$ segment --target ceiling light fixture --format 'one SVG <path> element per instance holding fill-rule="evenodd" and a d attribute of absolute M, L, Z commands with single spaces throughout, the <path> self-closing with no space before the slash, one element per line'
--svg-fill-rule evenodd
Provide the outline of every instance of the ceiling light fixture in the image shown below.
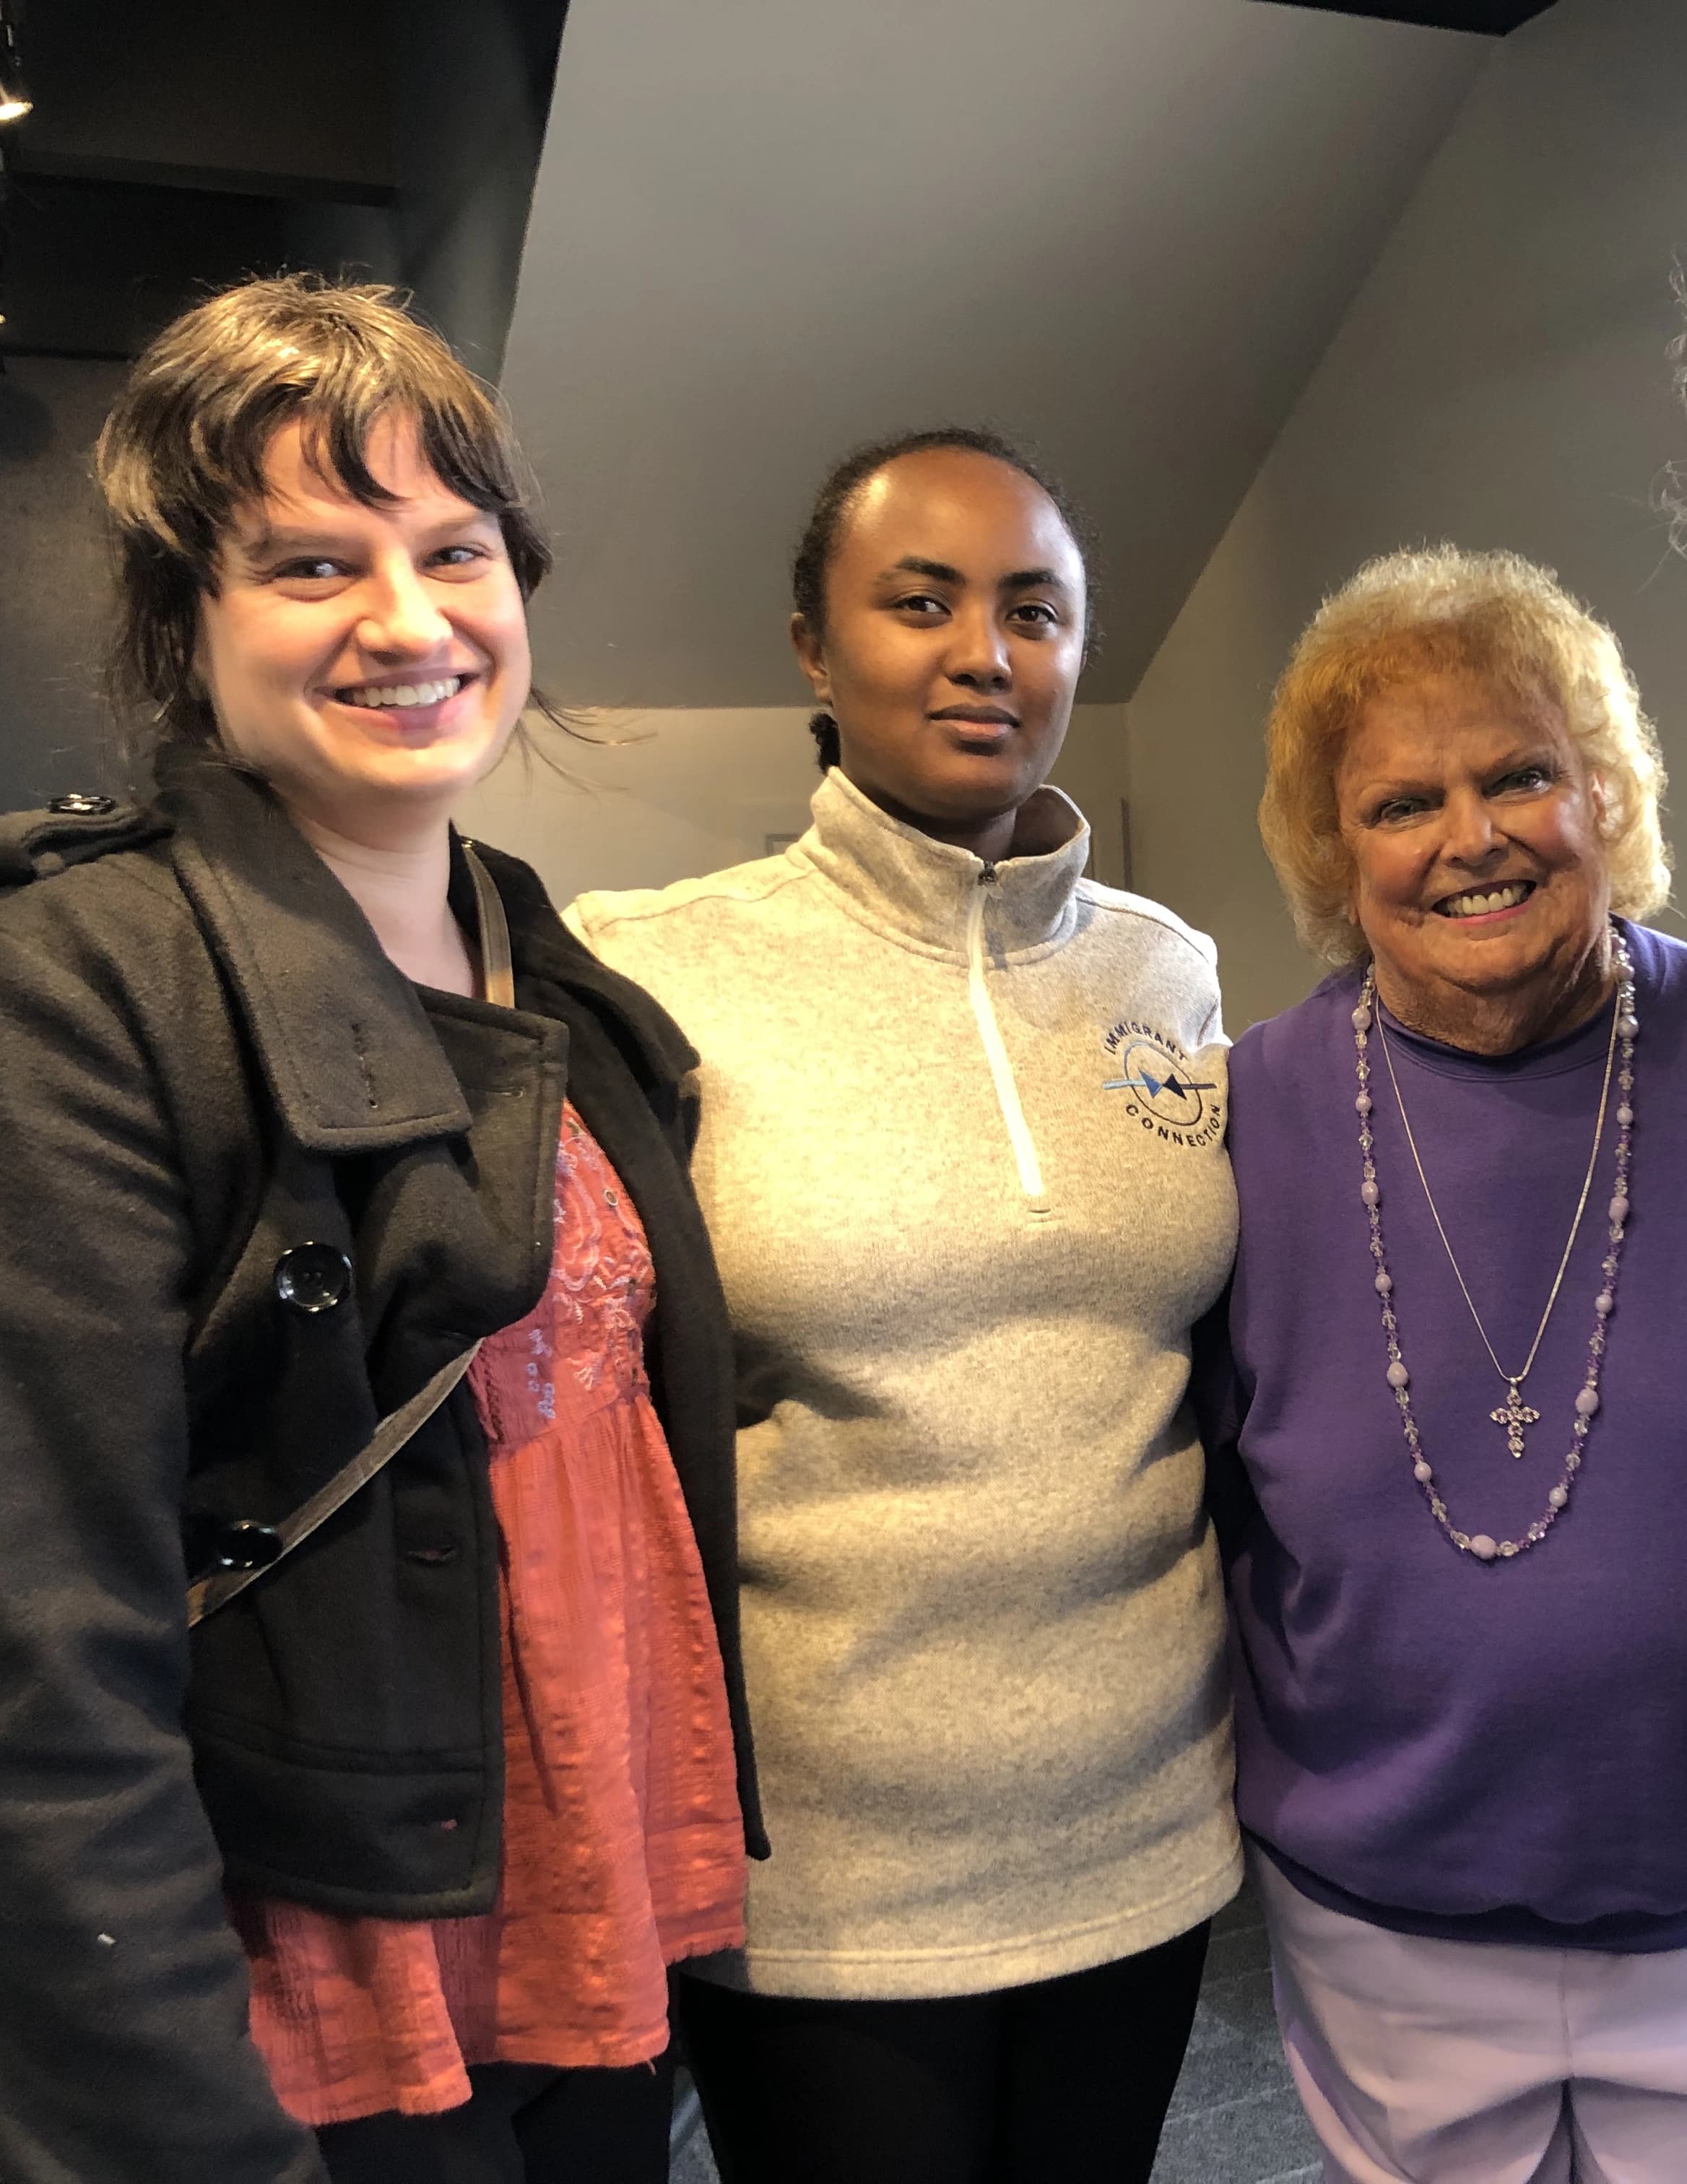
<path fill-rule="evenodd" d="M 14 12 L 3 0 L 0 0 L 0 125 L 18 121 L 31 111 L 33 103 L 26 90 L 19 60 L 17 34 Z"/>

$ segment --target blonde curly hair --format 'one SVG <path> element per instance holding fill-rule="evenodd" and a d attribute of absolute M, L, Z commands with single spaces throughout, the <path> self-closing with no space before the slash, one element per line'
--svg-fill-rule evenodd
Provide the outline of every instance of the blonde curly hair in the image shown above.
<path fill-rule="evenodd" d="M 1367 944 L 1350 916 L 1353 861 L 1339 828 L 1335 782 L 1345 738 L 1374 697 L 1428 674 L 1456 673 L 1474 677 L 1530 703 L 1551 700 L 1604 794 L 1601 825 L 1614 911 L 1640 919 L 1668 900 L 1671 865 L 1658 822 L 1665 777 L 1657 739 L 1613 633 L 1558 585 L 1555 573 L 1507 551 L 1471 553 L 1446 543 L 1372 559 L 1323 604 L 1297 643 L 1275 692 L 1267 728 L 1267 779 L 1259 812 L 1261 833 L 1304 945 L 1337 965 L 1362 958 Z"/>

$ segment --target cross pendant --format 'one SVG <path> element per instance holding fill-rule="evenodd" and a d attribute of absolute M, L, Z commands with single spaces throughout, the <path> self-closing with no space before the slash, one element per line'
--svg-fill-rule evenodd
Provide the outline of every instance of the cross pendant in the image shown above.
<path fill-rule="evenodd" d="M 1517 1383 L 1514 1381 L 1510 1384 L 1506 1404 L 1489 1412 L 1492 1422 L 1506 1427 L 1508 1451 L 1515 1460 L 1524 1455 L 1523 1428 L 1539 1420 L 1539 1412 L 1522 1403 Z"/>

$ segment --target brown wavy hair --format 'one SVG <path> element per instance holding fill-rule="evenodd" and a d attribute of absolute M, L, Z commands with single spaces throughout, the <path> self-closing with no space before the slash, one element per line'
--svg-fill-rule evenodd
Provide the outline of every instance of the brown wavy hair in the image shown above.
<path fill-rule="evenodd" d="M 239 507 L 264 495 L 265 454 L 277 429 L 298 421 L 312 463 L 366 506 L 389 505 L 392 499 L 369 469 L 366 453 L 372 430 L 395 413 L 414 421 L 422 455 L 442 482 L 469 504 L 497 516 L 522 596 L 529 597 L 552 565 L 533 483 L 502 402 L 382 285 L 337 283 L 303 274 L 250 281 L 214 296 L 174 320 L 139 358 L 98 439 L 95 465 L 106 509 L 119 609 L 105 677 L 125 756 L 140 772 L 163 743 L 214 740 L 216 725 L 194 669 L 201 598 L 215 593 L 218 549 Z"/>
<path fill-rule="evenodd" d="M 1334 964 L 1362 958 L 1367 944 L 1347 914 L 1353 890 L 1353 862 L 1339 827 L 1335 783 L 1345 738 L 1373 698 L 1428 674 L 1467 674 L 1532 704 L 1545 699 L 1556 707 L 1588 769 L 1604 786 L 1601 827 L 1614 911 L 1640 919 L 1656 911 L 1669 895 L 1670 861 L 1658 822 L 1665 777 L 1656 736 L 1612 632 L 1558 585 L 1555 573 L 1510 552 L 1467 552 L 1446 543 L 1373 559 L 1323 604 L 1297 643 L 1274 694 L 1267 731 L 1268 777 L 1260 808 L 1261 831 L 1304 945 Z"/>

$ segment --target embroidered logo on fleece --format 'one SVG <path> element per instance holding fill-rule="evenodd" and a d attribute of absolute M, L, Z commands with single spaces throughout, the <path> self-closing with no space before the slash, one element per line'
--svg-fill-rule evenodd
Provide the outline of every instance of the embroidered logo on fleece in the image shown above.
<path fill-rule="evenodd" d="M 1198 1078 L 1186 1053 L 1174 1040 L 1132 1019 L 1118 1022 L 1103 1036 L 1103 1049 L 1117 1067 L 1117 1073 L 1104 1080 L 1103 1089 L 1124 1092 L 1126 1115 L 1161 1141 L 1200 1148 L 1213 1144 L 1222 1132 L 1222 1106 L 1216 1097 L 1217 1082 Z"/>

